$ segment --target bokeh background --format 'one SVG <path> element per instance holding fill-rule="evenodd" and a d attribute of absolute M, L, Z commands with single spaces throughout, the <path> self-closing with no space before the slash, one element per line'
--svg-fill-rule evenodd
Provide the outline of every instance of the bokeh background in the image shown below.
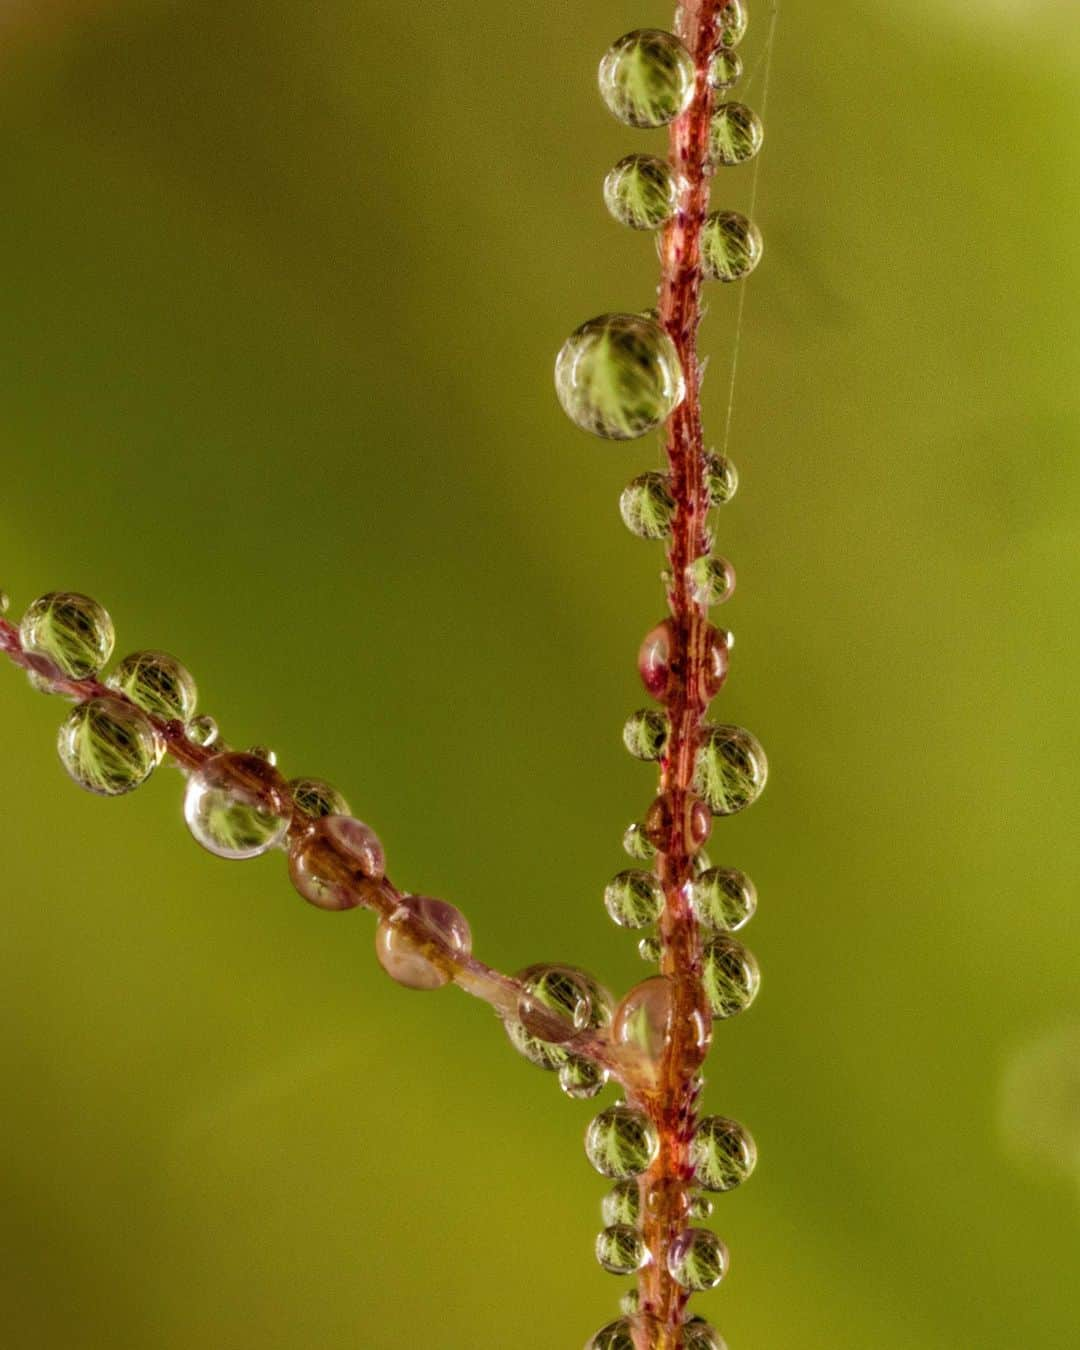
<path fill-rule="evenodd" d="M 406 6 L 355 0 L 8 0 L 0 15 L 0 467 L 0 577 L 17 611 L 46 589 L 85 589 L 110 607 L 123 651 L 163 646 L 187 661 L 230 743 L 271 743 L 287 771 L 328 776 L 382 834 L 398 882 L 462 904 L 484 957 L 510 970 L 537 959 L 572 959 L 620 990 L 644 975 L 631 936 L 612 931 L 599 899 L 653 780 L 621 750 L 621 720 L 641 702 L 633 652 L 661 611 L 660 552 L 625 533 L 615 503 L 626 478 L 658 462 L 658 442 L 595 443 L 565 421 L 551 391 L 551 357 L 569 330 L 593 314 L 652 303 L 653 245 L 606 218 L 599 183 L 614 158 L 664 141 L 617 125 L 594 94 L 597 57 L 622 30 L 671 21 L 653 0 Z M 706 1105 L 750 1123 L 763 1156 L 752 1183 L 717 1206 L 734 1265 L 724 1289 L 699 1301 L 735 1350 L 1075 1349 L 1080 1148 L 1078 569 L 1080 22 L 1073 4 L 793 3 L 779 15 L 757 209 L 768 257 L 748 285 L 731 444 L 744 484 L 717 527 L 741 583 L 723 618 L 738 636 L 732 678 L 718 708 L 764 740 L 774 773 L 762 802 L 714 831 L 713 859 L 747 868 L 762 898 L 748 938 L 766 973 L 759 1003 L 715 1035 Z M 296 900 L 277 856 L 237 866 L 206 856 L 186 837 L 171 769 L 128 800 L 96 801 L 66 781 L 51 746 L 63 706 L 0 670 L 3 934 L 0 962 L 0 1271 L 6 1344 L 37 1350 L 563 1349 L 614 1316 L 620 1287 L 590 1256 L 602 1187 L 580 1150 L 590 1111 L 512 1053 L 489 1012 L 461 995 L 403 992 L 372 961 L 370 915 L 324 915 Z M 721 437 L 738 288 L 718 288 L 705 327 L 707 419 Z M 768 13 L 759 3 L 747 41 L 748 101 L 760 107 Z M 746 204 L 749 169 L 720 177 L 717 204 Z"/>

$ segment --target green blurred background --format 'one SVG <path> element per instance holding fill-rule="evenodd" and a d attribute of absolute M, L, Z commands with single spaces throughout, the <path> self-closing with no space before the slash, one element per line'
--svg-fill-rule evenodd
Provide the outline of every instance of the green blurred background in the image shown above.
<path fill-rule="evenodd" d="M 659 551 L 628 536 L 615 507 L 624 480 L 658 461 L 658 442 L 594 443 L 565 421 L 552 394 L 551 358 L 568 331 L 593 314 L 652 303 L 653 245 L 606 219 L 599 184 L 613 159 L 664 139 L 618 127 L 595 97 L 595 61 L 622 30 L 671 20 L 658 3 L 377 5 L 364 0 L 8 0 L 0 19 L 0 370 L 0 576 L 16 610 L 49 588 L 85 589 L 111 608 L 123 651 L 160 645 L 189 662 L 230 743 L 274 745 L 287 772 L 328 776 L 382 834 L 398 882 L 462 904 L 483 957 L 511 970 L 539 958 L 579 961 L 620 990 L 646 972 L 599 904 L 625 826 L 649 800 L 652 774 L 621 751 L 621 719 L 641 701 L 633 652 L 662 607 Z M 763 738 L 774 774 L 761 804 L 713 832 L 713 859 L 747 867 L 762 897 L 750 934 L 766 983 L 753 1012 L 716 1032 L 706 1105 L 750 1123 L 763 1156 L 753 1183 L 717 1206 L 734 1265 L 724 1289 L 699 1301 L 736 1350 L 1075 1349 L 1080 1144 L 1078 569 L 1080 18 L 1064 3 L 841 3 L 788 6 L 779 18 L 757 212 L 768 254 L 748 288 L 731 448 L 744 482 L 717 535 L 741 582 L 723 618 L 738 635 L 733 674 L 719 709 Z M 171 769 L 129 800 L 96 801 L 66 781 L 51 746 L 62 707 L 0 670 L 4 834 L 0 1264 L 5 1344 L 44 1350 L 571 1349 L 614 1314 L 620 1286 L 591 1259 L 602 1187 L 580 1150 L 591 1109 L 513 1055 L 488 1010 L 453 992 L 420 996 L 394 986 L 372 961 L 370 915 L 326 915 L 296 901 L 277 856 L 240 866 L 211 859 L 186 837 Z M 722 434 L 738 288 L 717 289 L 703 333 L 708 423 Z M 723 171 L 716 204 L 746 204 L 749 170 Z M 769 27 L 761 4 L 744 49 L 753 68 Z M 761 66 L 744 97 L 761 107 Z"/>

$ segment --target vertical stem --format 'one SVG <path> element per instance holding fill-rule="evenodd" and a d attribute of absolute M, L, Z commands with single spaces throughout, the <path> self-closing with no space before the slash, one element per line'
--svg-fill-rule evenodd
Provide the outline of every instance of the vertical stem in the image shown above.
<path fill-rule="evenodd" d="M 640 1103 L 653 1119 L 661 1139 L 660 1155 L 641 1181 L 643 1234 L 653 1258 L 638 1278 L 643 1342 L 652 1350 L 678 1350 L 688 1295 L 667 1272 L 667 1257 L 671 1242 L 685 1224 L 691 1178 L 687 1147 L 694 1128 L 700 1082 L 698 1070 L 706 1052 L 710 1016 L 701 981 L 701 942 L 687 893 L 693 867 L 693 847 L 686 838 L 687 806 L 691 798 L 696 749 L 706 705 L 705 659 L 708 628 L 707 609 L 693 599 L 688 568 L 709 550 L 706 523 L 708 500 L 704 479 L 697 332 L 700 320 L 700 237 L 709 199 L 708 141 L 713 96 L 708 77 L 709 61 L 718 44 L 718 18 L 725 0 L 684 0 L 679 9 L 679 31 L 697 66 L 695 94 L 689 108 L 670 128 L 670 159 L 681 181 L 679 209 L 663 234 L 660 320 L 678 349 L 686 384 L 686 397 L 668 422 L 666 447 L 676 508 L 669 554 L 671 579 L 668 596 L 674 639 L 671 654 L 674 693 L 668 703 L 671 731 L 661 777 L 661 791 L 670 794 L 675 824 L 670 850 L 657 859 L 666 899 L 661 925 L 661 972 L 674 982 L 674 1018 L 655 1090 L 641 1096 Z"/>

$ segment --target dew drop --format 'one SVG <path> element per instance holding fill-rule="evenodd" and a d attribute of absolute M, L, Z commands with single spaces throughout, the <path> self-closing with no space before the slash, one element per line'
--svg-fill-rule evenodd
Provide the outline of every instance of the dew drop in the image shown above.
<path fill-rule="evenodd" d="M 618 873 L 605 888 L 604 903 L 610 917 L 618 926 L 630 929 L 645 928 L 656 922 L 664 909 L 664 891 L 658 879 L 653 873 L 637 869 L 628 869 Z"/>
<path fill-rule="evenodd" d="M 317 778 L 293 778 L 288 785 L 296 808 L 305 817 L 315 820 L 331 815 L 342 816 L 350 816 L 350 807 L 341 793 L 331 785 Z"/>
<path fill-rule="evenodd" d="M 263 761 L 273 767 L 277 766 L 278 758 L 276 752 L 269 747 L 262 745 L 256 745 L 249 748 L 247 753 Z"/>
<path fill-rule="evenodd" d="M 47 658 L 69 679 L 80 680 L 95 675 L 103 668 L 112 653 L 115 637 L 112 621 L 106 610 L 91 598 L 78 593 L 53 592 L 34 600 L 23 616 L 20 625 L 20 638 L 23 648 L 29 653 Z"/>
<path fill-rule="evenodd" d="M 692 598 L 697 604 L 705 606 L 716 606 L 728 600 L 735 589 L 735 574 L 732 565 L 725 559 L 712 555 L 705 555 L 695 560 L 687 569 Z"/>
<path fill-rule="evenodd" d="M 375 950 L 378 963 L 398 983 L 413 990 L 431 990 L 445 986 L 452 978 L 443 953 L 466 959 L 471 953 L 472 939 L 469 925 L 459 910 L 447 902 L 427 897 L 406 895 L 401 897 L 401 913 L 379 919 L 375 935 Z M 403 920 L 409 917 L 418 920 L 425 931 L 419 939 Z"/>
<path fill-rule="evenodd" d="M 637 948 L 639 957 L 645 962 L 654 964 L 660 961 L 662 950 L 662 945 L 659 937 L 655 935 L 649 935 L 640 939 Z"/>
<path fill-rule="evenodd" d="M 504 1024 L 510 1041 L 521 1054 L 539 1067 L 549 1070 L 561 1069 L 570 1057 L 570 1052 L 562 1047 L 580 1031 L 609 1023 L 613 1001 L 609 993 L 590 975 L 575 967 L 559 964 L 539 963 L 521 970 L 516 977 L 523 987 L 516 1019 L 507 1018 Z"/>
<path fill-rule="evenodd" d="M 710 1217 L 713 1211 L 713 1203 L 704 1193 L 698 1192 L 690 1196 L 687 1208 L 687 1217 L 694 1220 L 704 1220 Z"/>
<path fill-rule="evenodd" d="M 167 720 L 179 720 L 187 724 L 194 714 L 197 700 L 197 688 L 193 677 L 181 663 L 169 654 L 157 651 L 135 652 L 124 658 L 105 681 L 110 688 L 123 695 L 148 714 Z"/>
<path fill-rule="evenodd" d="M 723 44 L 730 47 L 737 46 L 745 36 L 748 25 L 748 15 L 744 0 L 728 0 L 720 12 L 717 19 L 720 39 Z"/>
<path fill-rule="evenodd" d="M 749 1178 L 756 1166 L 757 1152 L 755 1143 L 749 1132 L 737 1122 L 721 1116 L 709 1116 L 701 1120 L 690 1142 L 689 1157 L 696 1183 L 710 1192 L 728 1192 Z"/>
<path fill-rule="evenodd" d="M 640 1306 L 640 1297 L 636 1288 L 631 1288 L 622 1295 L 619 1301 L 619 1308 L 621 1313 L 628 1317 L 633 1317 L 639 1312 Z"/>
<path fill-rule="evenodd" d="M 646 836 L 658 851 L 669 854 L 679 837 L 688 851 L 694 852 L 705 843 L 711 830 L 710 809 L 700 798 L 692 794 L 683 794 L 682 809 L 677 808 L 677 795 L 669 791 L 657 797 L 650 806 L 643 823 Z"/>
<path fill-rule="evenodd" d="M 735 932 L 742 928 L 753 916 L 757 905 L 756 887 L 748 876 L 737 869 L 711 868 L 694 880 L 692 888 L 692 903 L 695 914 L 704 926 L 721 931 Z"/>
<path fill-rule="evenodd" d="M 664 714 L 653 709 L 639 709 L 629 716 L 623 727 L 622 737 L 625 748 L 635 758 L 647 762 L 661 760 L 668 742 L 670 730 L 668 719 Z"/>
<path fill-rule="evenodd" d="M 743 69 L 742 59 L 738 52 L 730 47 L 722 46 L 714 54 L 709 63 L 708 76 L 710 85 L 714 89 L 722 91 L 729 89 L 742 77 Z"/>
<path fill-rule="evenodd" d="M 641 1269 L 648 1261 L 649 1253 L 642 1236 L 634 1227 L 624 1224 L 616 1224 L 602 1230 L 597 1237 L 595 1247 L 596 1259 L 603 1269 L 615 1275 L 630 1275 Z"/>
<path fill-rule="evenodd" d="M 726 681 L 730 662 L 730 645 L 726 640 L 730 635 L 709 625 L 703 632 L 701 674 L 701 690 L 706 702 L 714 697 Z"/>
<path fill-rule="evenodd" d="M 647 692 L 661 704 L 667 701 L 672 690 L 673 674 L 670 662 L 675 643 L 675 628 L 669 620 L 664 620 L 649 631 L 642 642 L 638 655 L 638 670 Z"/>
<path fill-rule="evenodd" d="M 721 1282 L 727 1272 L 729 1259 L 725 1245 L 711 1230 L 700 1228 L 688 1228 L 679 1233 L 670 1245 L 668 1253 L 668 1269 L 673 1279 L 685 1289 L 699 1292 L 713 1288 Z"/>
<path fill-rule="evenodd" d="M 638 314 L 606 314 L 587 322 L 572 333 L 558 354 L 555 369 L 556 391 L 564 411 L 580 428 L 603 438 L 620 440 L 637 438 L 661 424 L 685 398 L 685 382 L 675 344 L 657 323 Z"/>
<path fill-rule="evenodd" d="M 710 156 L 713 162 L 725 166 L 732 166 L 744 163 L 754 157 L 760 149 L 764 138 L 764 128 L 757 114 L 744 104 L 735 101 L 723 103 L 716 107 L 712 115 L 709 128 L 709 144 Z"/>
<path fill-rule="evenodd" d="M 558 1079 L 561 1090 L 570 1098 L 580 1100 L 589 1099 L 597 1095 L 607 1083 L 607 1072 L 592 1061 L 579 1056 L 570 1056 L 558 1071 Z"/>
<path fill-rule="evenodd" d="M 659 1152 L 659 1139 L 654 1127 L 644 1113 L 625 1104 L 615 1104 L 605 1109 L 591 1121 L 586 1131 L 585 1144 L 586 1153 L 592 1166 L 602 1175 L 615 1179 L 624 1179 L 636 1176 L 647 1170 Z"/>
<path fill-rule="evenodd" d="M 605 178 L 603 188 L 604 201 L 611 215 L 619 222 L 637 230 L 656 230 L 675 214 L 678 198 L 678 179 L 669 161 L 652 155 L 632 154 L 618 161 Z"/>
<path fill-rule="evenodd" d="M 656 471 L 648 471 L 636 477 L 624 488 L 619 501 L 620 514 L 626 527 L 639 538 L 650 540 L 661 540 L 670 533 L 676 505 L 670 490 L 670 476 Z"/>
<path fill-rule="evenodd" d="M 735 282 L 750 274 L 760 262 L 763 252 L 763 239 L 757 226 L 744 215 L 736 211 L 724 210 L 711 213 L 706 219 L 701 235 L 702 270 L 705 278 L 725 282 Z"/>
<path fill-rule="evenodd" d="M 737 490 L 739 481 L 736 466 L 727 456 L 715 452 L 704 455 L 705 482 L 710 505 L 714 507 L 724 505 L 733 498 Z"/>
<path fill-rule="evenodd" d="M 275 769 L 257 756 L 234 752 L 223 752 L 211 758 L 189 777 L 184 802 L 185 820 L 195 840 L 211 853 L 226 859 L 244 859 L 260 855 L 279 845 L 286 836 L 292 813 L 292 804 L 287 785 Z"/>
<path fill-rule="evenodd" d="M 701 1317 L 693 1317 L 685 1323 L 683 1331 L 683 1350 L 727 1350 L 726 1343 L 716 1330 Z"/>
<path fill-rule="evenodd" d="M 362 903 L 365 890 L 370 883 L 380 881 L 385 872 L 385 859 L 381 843 L 372 829 L 363 822 L 346 815 L 329 815 L 316 820 L 309 829 L 299 834 L 292 844 L 289 857 L 290 880 L 300 895 L 318 908 L 333 911 L 353 908 Z"/>
<path fill-rule="evenodd" d="M 619 1224 L 634 1225 L 638 1223 L 641 1208 L 639 1186 L 636 1178 L 618 1182 L 602 1199 L 601 1210 L 604 1224 L 609 1226 Z"/>
<path fill-rule="evenodd" d="M 215 719 L 208 714 L 202 714 L 192 719 L 185 729 L 186 736 L 193 744 L 203 747 L 211 747 L 217 743 L 220 735 L 219 729 Z"/>
<path fill-rule="evenodd" d="M 638 1050 L 649 1063 L 654 1065 L 660 1062 L 669 1039 L 675 1007 L 675 987 L 668 977 L 657 975 L 634 986 L 624 997 L 616 1009 L 612 1024 L 612 1037 L 618 1043 Z"/>
<path fill-rule="evenodd" d="M 694 787 L 715 815 L 732 815 L 746 808 L 759 797 L 767 782 L 768 764 L 765 752 L 755 737 L 745 729 L 730 725 L 711 725 L 703 728 L 702 737 L 696 753 Z"/>
<path fill-rule="evenodd" d="M 119 698 L 104 696 L 90 699 L 74 707 L 59 728 L 57 746 L 62 764 L 73 780 L 86 790 L 101 796 L 117 796 L 132 791 L 147 780 L 160 759 L 159 738 L 148 718 L 140 711 Z"/>
<path fill-rule="evenodd" d="M 590 1338 L 585 1350 L 636 1350 L 632 1323 L 628 1318 L 624 1317 L 603 1327 Z"/>
<path fill-rule="evenodd" d="M 598 81 L 602 98 L 613 115 L 628 125 L 646 129 L 668 124 L 686 110 L 693 96 L 696 72 L 693 59 L 683 44 L 674 34 L 653 28 L 629 32 L 615 41 L 601 60 Z"/>
<path fill-rule="evenodd" d="M 657 855 L 654 847 L 645 836 L 641 823 L 635 822 L 627 826 L 622 839 L 622 845 L 625 852 L 634 860 L 644 862 L 652 860 Z"/>
<path fill-rule="evenodd" d="M 760 971 L 756 959 L 741 943 L 725 935 L 710 939 L 704 946 L 702 968 L 702 982 L 713 1015 L 719 1018 L 727 1018 L 746 1010 L 754 1001 L 760 989 Z"/>

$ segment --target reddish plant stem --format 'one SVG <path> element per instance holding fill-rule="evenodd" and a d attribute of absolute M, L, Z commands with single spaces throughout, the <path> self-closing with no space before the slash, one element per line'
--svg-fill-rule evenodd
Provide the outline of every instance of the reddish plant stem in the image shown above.
<path fill-rule="evenodd" d="M 659 319 L 677 347 L 686 383 L 686 397 L 668 422 L 666 444 L 675 510 L 669 556 L 671 577 L 668 594 L 673 636 L 670 661 L 673 679 L 668 708 L 671 729 L 659 785 L 672 804 L 673 838 L 656 863 L 667 901 L 660 925 L 661 970 L 674 984 L 674 1011 L 667 1046 L 654 1087 L 637 1098 L 654 1122 L 661 1140 L 658 1157 L 641 1182 L 643 1236 L 653 1258 L 639 1276 L 641 1324 L 637 1333 L 642 1350 L 678 1350 L 688 1296 L 666 1269 L 673 1237 L 685 1226 L 691 1176 L 687 1147 L 695 1125 L 700 1066 L 706 1052 L 711 1019 L 702 984 L 700 934 L 688 897 L 695 850 L 686 835 L 697 745 L 707 703 L 706 668 L 707 608 L 694 601 L 689 566 L 710 549 L 705 523 L 709 504 L 704 478 L 697 337 L 701 288 L 700 237 L 709 199 L 708 139 L 713 96 L 708 77 L 708 63 L 718 44 L 718 16 L 724 0 L 685 0 L 679 11 L 680 33 L 696 64 L 696 88 L 690 107 L 671 127 L 669 156 L 681 182 L 679 210 L 663 234 Z"/>

